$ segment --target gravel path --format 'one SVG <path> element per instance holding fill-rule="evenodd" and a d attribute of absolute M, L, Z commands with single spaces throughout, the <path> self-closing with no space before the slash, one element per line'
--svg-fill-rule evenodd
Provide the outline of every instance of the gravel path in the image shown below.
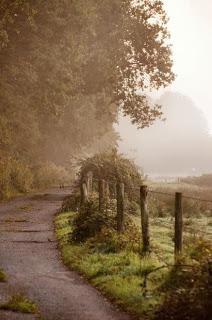
<path fill-rule="evenodd" d="M 54 234 L 53 218 L 55 213 L 60 207 L 63 199 L 71 191 L 67 189 L 63 190 L 54 189 L 45 194 L 40 194 L 33 196 L 29 196 L 18 198 L 7 203 L 0 204 L 0 265 L 6 272 L 9 276 L 8 284 L 14 292 L 20 292 L 26 295 L 37 303 L 42 315 L 45 320 L 130 320 L 129 316 L 123 313 L 116 308 L 101 295 L 96 289 L 89 285 L 77 274 L 66 269 L 60 259 Z M 14 315 L 13 317 L 0 310 L 0 319 L 16 319 Z M 5 284 L 0 284 L 0 295 L 2 289 Z M 24 316 L 17 319 L 32 319 Z"/>

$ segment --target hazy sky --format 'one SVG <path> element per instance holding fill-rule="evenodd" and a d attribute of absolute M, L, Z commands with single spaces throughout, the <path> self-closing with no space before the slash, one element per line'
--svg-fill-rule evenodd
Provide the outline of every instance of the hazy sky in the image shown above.
<path fill-rule="evenodd" d="M 169 24 L 169 29 L 171 33 L 171 41 L 173 45 L 173 49 L 174 71 L 177 75 L 176 81 L 172 84 L 171 88 L 187 95 L 191 97 L 197 106 L 203 110 L 207 118 L 210 132 L 212 133 L 212 49 L 212 0 L 164 0 L 165 6 L 170 19 Z"/>
<path fill-rule="evenodd" d="M 165 91 L 174 91 L 185 95 L 191 98 L 196 106 L 203 112 L 207 120 L 209 132 L 212 134 L 212 43 L 212 0 L 163 0 L 168 15 L 170 19 L 169 24 L 169 29 L 171 34 L 172 52 L 173 50 L 174 71 L 177 76 L 175 82 L 169 87 Z M 150 145 L 146 132 L 150 135 L 154 135 L 154 126 L 144 130 L 137 130 L 130 122 L 128 118 L 120 118 L 120 122 L 118 128 L 122 140 L 119 145 L 120 151 L 126 154 L 133 156 L 137 161 L 141 165 L 150 172 L 156 168 L 145 168 L 145 162 L 148 164 L 152 159 L 150 153 L 145 151 L 145 147 Z M 164 93 L 163 89 L 159 92 L 155 94 L 157 98 Z M 164 158 L 170 157 L 164 152 Z M 155 139 L 161 139 L 156 136 Z M 180 123 L 178 120 L 180 130 Z"/>

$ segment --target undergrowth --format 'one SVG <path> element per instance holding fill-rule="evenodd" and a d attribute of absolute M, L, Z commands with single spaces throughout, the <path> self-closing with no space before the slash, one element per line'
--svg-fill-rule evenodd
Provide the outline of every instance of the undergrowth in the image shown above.
<path fill-rule="evenodd" d="M 13 295 L 9 300 L 9 301 L 4 304 L 0 305 L 0 309 L 4 310 L 8 310 L 17 312 L 26 313 L 30 313 L 34 314 L 37 313 L 37 306 L 31 301 L 25 297 L 21 295 Z"/>
<path fill-rule="evenodd" d="M 156 255 L 152 254 L 142 258 L 139 253 L 140 248 L 136 241 L 133 242 L 127 235 L 122 235 L 118 236 L 115 231 L 106 227 L 94 236 L 89 238 L 85 241 L 78 243 L 72 240 L 73 227 L 73 223 L 76 217 L 76 213 L 72 212 L 67 212 L 58 214 L 55 220 L 57 238 L 58 238 L 63 260 L 67 266 L 80 272 L 95 286 L 126 310 L 139 315 L 145 316 L 149 319 L 150 315 L 155 308 L 163 302 L 163 296 L 159 289 L 167 275 L 167 271 L 165 268 L 152 273 L 155 268 L 161 267 L 161 263 Z M 149 276 L 146 284 L 145 278 L 148 273 Z"/>
<path fill-rule="evenodd" d="M 5 282 L 7 278 L 6 274 L 5 273 L 1 268 L 0 271 L 0 282 Z"/>
<path fill-rule="evenodd" d="M 160 258 L 166 247 L 171 248 L 171 244 L 166 244 L 165 237 L 162 247 L 155 242 L 151 253 L 145 256 L 140 255 L 141 249 L 138 238 L 136 240 L 136 233 L 126 232 L 122 235 L 118 235 L 112 227 L 104 226 L 93 235 L 90 235 L 78 242 L 73 236 L 76 226 L 77 213 L 73 212 L 65 212 L 57 215 L 55 219 L 56 233 L 58 240 L 64 263 L 71 269 L 76 270 L 82 274 L 95 286 L 124 309 L 144 319 L 183 319 L 200 320 L 195 315 L 203 314 L 201 320 L 209 320 L 208 316 L 211 312 L 208 308 L 208 303 L 210 295 L 210 283 L 208 269 L 206 268 L 208 259 L 211 255 L 211 248 L 203 241 L 187 247 L 184 255 L 178 263 L 182 265 L 177 268 L 173 266 L 173 262 L 169 265 L 164 263 L 164 259 Z M 154 227 L 158 237 L 161 231 L 160 225 Z M 191 305 L 187 309 L 187 303 Z M 171 252 L 168 255 L 170 259 Z M 189 265 L 189 268 L 183 267 Z"/>

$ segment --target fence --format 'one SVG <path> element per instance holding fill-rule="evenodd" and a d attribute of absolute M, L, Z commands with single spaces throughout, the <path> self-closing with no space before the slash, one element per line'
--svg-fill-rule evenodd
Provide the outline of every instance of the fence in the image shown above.
<path fill-rule="evenodd" d="M 183 239 L 184 235 L 186 240 L 188 238 L 188 234 L 191 235 L 194 230 L 191 222 L 183 215 L 183 201 L 190 201 L 203 202 L 211 204 L 211 208 L 210 215 L 212 212 L 212 200 L 201 199 L 186 195 L 180 192 L 171 193 L 169 192 L 163 192 L 150 189 L 144 185 L 137 187 L 133 187 L 135 191 L 139 193 L 139 201 L 141 218 L 140 222 L 141 228 L 141 235 L 143 248 L 143 252 L 145 253 L 150 251 L 150 247 L 155 239 L 152 237 L 150 227 L 154 228 L 154 226 L 162 226 L 161 231 L 160 238 L 169 234 L 170 246 L 171 249 L 171 243 L 173 243 L 173 250 L 168 249 L 174 253 L 175 261 L 182 252 L 184 242 Z M 122 183 L 109 182 L 102 179 L 97 180 L 93 178 L 92 172 L 90 172 L 81 179 L 81 204 L 87 203 L 93 191 L 93 187 L 94 183 L 97 183 L 98 187 L 99 211 L 103 211 L 109 201 L 111 194 L 111 188 L 116 199 L 116 218 L 117 232 L 120 233 L 124 232 L 124 222 L 126 213 L 125 206 L 125 185 Z M 170 214 L 166 221 L 162 221 L 158 216 L 158 220 L 150 214 L 151 210 L 151 204 L 155 196 L 160 197 L 170 197 L 171 201 L 170 208 Z M 212 227 L 211 230 L 208 234 L 208 239 L 212 240 Z M 195 233 L 201 233 L 201 231 L 196 228 Z"/>

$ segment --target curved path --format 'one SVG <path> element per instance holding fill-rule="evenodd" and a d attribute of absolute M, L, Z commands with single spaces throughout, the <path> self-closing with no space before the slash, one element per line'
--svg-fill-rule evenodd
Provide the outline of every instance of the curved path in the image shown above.
<path fill-rule="evenodd" d="M 33 196 L 29 196 L 18 198 L 7 203 L 0 204 L 0 265 L 6 272 L 9 276 L 9 284 L 12 290 L 25 294 L 36 302 L 44 320 L 130 320 L 129 316 L 123 313 L 116 308 L 101 295 L 96 289 L 89 285 L 77 274 L 66 269 L 60 259 L 54 234 L 53 225 L 54 214 L 60 207 L 63 199 L 71 190 L 60 190 L 54 189 L 45 194 L 40 194 Z"/>

